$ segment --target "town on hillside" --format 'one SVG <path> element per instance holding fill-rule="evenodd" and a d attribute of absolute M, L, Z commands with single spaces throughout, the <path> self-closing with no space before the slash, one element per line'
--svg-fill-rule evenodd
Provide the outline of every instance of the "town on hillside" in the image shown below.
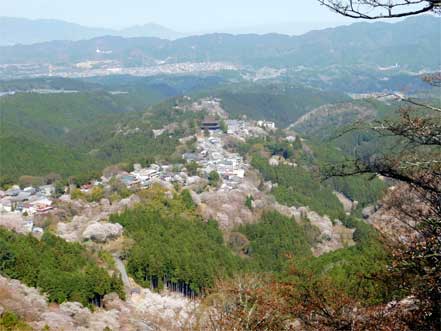
<path fill-rule="evenodd" d="M 114 180 L 121 183 L 129 190 L 133 192 L 150 187 L 156 183 L 168 187 L 179 185 L 184 188 L 197 186 L 212 181 L 216 181 L 215 190 L 221 192 L 227 192 L 238 188 L 243 182 L 250 165 L 237 153 L 229 151 L 224 145 L 230 137 L 243 141 L 249 138 L 266 136 L 277 129 L 274 122 L 262 120 L 256 121 L 225 119 L 208 115 L 200 122 L 200 129 L 195 135 L 180 139 L 184 142 L 191 139 L 195 140 L 195 147 L 194 151 L 182 153 L 182 163 L 174 164 L 151 164 L 145 167 L 135 163 L 131 172 L 121 170 L 108 174 L 84 184 L 77 188 L 72 185 L 68 187 L 56 188 L 54 184 L 22 187 L 13 184 L 7 191 L 0 191 L 0 224 L 21 233 L 32 233 L 39 236 L 44 232 L 43 228 L 34 224 L 34 219 L 43 217 L 48 213 L 56 211 L 57 201 L 65 199 L 69 196 L 73 197 L 77 194 L 89 195 L 96 189 L 107 191 Z M 204 110 L 220 109 L 220 100 L 211 98 L 201 100 Z M 290 136 L 288 140 L 296 137 Z M 165 129 L 158 134 L 163 134 Z M 269 162 L 274 163 L 274 158 Z"/>

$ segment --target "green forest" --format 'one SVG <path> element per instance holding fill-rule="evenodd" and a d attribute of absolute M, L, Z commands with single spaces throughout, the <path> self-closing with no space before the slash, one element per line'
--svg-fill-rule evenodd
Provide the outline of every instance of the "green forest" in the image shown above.
<path fill-rule="evenodd" d="M 40 240 L 30 236 L 20 235 L 0 228 L 0 273 L 11 278 L 17 279 L 29 286 L 38 288 L 47 293 L 49 301 L 60 303 L 67 301 L 77 301 L 87 306 L 94 305 L 101 305 L 103 296 L 112 292 L 116 292 L 124 299 L 124 294 L 122 282 L 118 276 L 110 276 L 107 271 L 97 266 L 97 262 L 79 243 L 69 243 L 54 235 L 46 232 Z"/>
<path fill-rule="evenodd" d="M 387 266 L 391 260 L 390 252 L 385 248 L 378 233 L 371 226 L 356 218 L 350 217 L 343 222 L 347 227 L 355 229 L 354 238 L 356 245 L 325 254 L 319 257 L 294 260 L 294 266 L 299 271 L 298 274 L 302 276 L 295 280 L 306 286 L 310 286 L 315 283 L 325 280 L 329 280 L 337 288 L 350 296 L 355 297 L 360 300 L 365 304 L 376 304 L 386 302 L 393 299 L 400 291 L 392 285 L 387 283 L 387 279 L 383 277 L 387 272 Z M 287 272 L 287 278 L 292 277 Z"/>
<path fill-rule="evenodd" d="M 399 290 L 387 284 L 387 280 L 378 275 L 386 274 L 386 268 L 391 258 L 389 251 L 385 250 L 378 233 L 371 226 L 356 218 L 352 217 L 346 218 L 344 222 L 347 227 L 355 229 L 354 236 L 355 246 L 345 248 L 316 257 L 312 256 L 311 248 L 318 242 L 318 230 L 307 221 L 300 223 L 273 211 L 264 215 L 258 223 L 245 225 L 238 228 L 239 232 L 245 236 L 246 244 L 242 249 L 246 252 L 247 257 L 244 261 L 245 270 L 251 270 L 255 272 L 269 272 L 275 275 L 280 281 L 295 282 L 302 286 L 310 286 L 316 282 L 327 280 L 349 295 L 356 297 L 367 304 L 376 304 L 391 300 L 398 294 Z M 296 271 L 295 275 L 291 274 L 293 267 Z"/>
<path fill-rule="evenodd" d="M 244 115 L 251 119 L 260 120 L 267 120 L 274 121 L 278 127 L 284 128 L 295 121 L 303 115 L 316 108 L 325 104 L 347 101 L 348 97 L 341 93 L 331 92 L 327 92 L 316 89 L 299 86 L 295 86 L 284 84 L 249 84 L 243 83 L 217 89 L 220 91 L 210 91 L 211 94 L 222 99 L 222 105 L 229 114 L 234 117 L 239 117 Z"/>
<path fill-rule="evenodd" d="M 324 174 L 329 164 L 339 164 L 347 161 L 350 157 L 333 143 L 326 143 L 311 139 L 300 142 L 299 138 L 292 144 L 276 136 L 264 139 L 251 139 L 244 143 L 239 144 L 237 148 L 240 154 L 251 160 L 251 165 L 259 171 L 265 180 L 277 184 L 272 191 L 277 200 L 283 204 L 298 206 L 308 206 L 320 214 L 340 219 L 344 218 L 343 206 L 332 191 L 340 192 L 352 200 L 358 202 L 358 209 L 374 203 L 381 198 L 388 185 L 373 175 L 364 175 L 344 177 L 325 178 Z M 268 160 L 269 156 L 279 156 L 283 160 L 276 166 L 270 166 Z"/>
<path fill-rule="evenodd" d="M 312 258 L 312 247 L 316 243 L 319 230 L 311 225 L 307 220 L 299 224 L 294 220 L 275 212 L 268 212 L 262 216 L 258 223 L 254 224 L 249 224 L 240 226 L 237 231 L 246 237 L 247 245 L 242 249 L 249 258 L 245 260 L 247 269 L 253 270 L 259 272 L 271 272 L 280 273 L 285 271 L 289 265 L 290 261 L 302 258 Z"/>
<path fill-rule="evenodd" d="M 178 143 L 177 139 L 182 133 L 179 129 L 171 135 L 163 135 L 155 139 L 152 130 L 161 126 L 173 119 L 173 114 L 167 115 L 171 110 L 168 103 L 162 107 L 149 109 L 151 116 L 144 116 L 145 108 L 136 107 L 120 98 L 100 91 L 86 93 L 41 95 L 32 93 L 12 96 L 0 99 L 0 115 L 2 119 L 2 129 L 0 133 L 0 141 L 2 148 L 0 154 L 0 185 L 17 182 L 18 178 L 23 175 L 44 176 L 50 173 L 57 173 L 65 178 L 70 176 L 86 178 L 94 177 L 106 166 L 122 162 L 129 163 L 142 161 L 148 155 L 159 159 L 172 157 Z"/>
<path fill-rule="evenodd" d="M 291 280 L 290 270 L 294 266 L 305 274 L 310 273 L 320 277 L 330 278 L 353 295 L 365 296 L 366 300 L 380 301 L 392 293 L 378 280 L 368 280 L 370 275 L 381 272 L 385 267 L 389 257 L 371 226 L 353 217 L 344 218 L 345 225 L 355 229 L 354 239 L 358 245 L 313 258 L 312 249 L 318 242 L 320 231 L 306 220 L 299 222 L 275 212 L 266 212 L 257 223 L 240 226 L 228 232 L 226 241 L 215 221 L 204 222 L 197 214 L 190 195 L 187 190 L 168 198 L 160 188 L 156 187 L 143 192 L 143 202 L 137 207 L 111 217 L 111 221 L 122 224 L 128 237 L 132 239 L 134 244 L 125 253 L 128 271 L 140 285 L 154 289 L 166 288 L 191 296 L 200 294 L 213 287 L 218 279 L 227 279 L 240 273 L 270 273 L 282 280 Z M 361 281 L 366 282 L 362 289 L 363 293 L 358 293 L 356 284 Z M 346 288 L 344 282 L 349 284 Z"/>
<path fill-rule="evenodd" d="M 344 213 L 343 207 L 337 198 L 333 193 L 331 189 L 321 184 L 319 178 L 314 178 L 310 172 L 300 167 L 294 167 L 287 165 L 281 165 L 274 167 L 269 165 L 266 158 L 255 156 L 252 161 L 252 166 L 259 170 L 265 179 L 278 184 L 273 190 L 273 194 L 280 203 L 290 206 L 308 206 L 313 210 L 323 215 L 325 214 L 333 218 L 344 218 Z"/>
<path fill-rule="evenodd" d="M 150 199 L 138 207 L 127 211 L 119 215 L 113 215 L 110 220 L 122 224 L 128 236 L 134 240 L 135 244 L 127 252 L 127 263 L 128 271 L 142 286 L 161 289 L 165 287 L 181 292 L 185 295 L 192 296 L 213 286 L 216 279 L 230 276 L 237 268 L 239 261 L 225 245 L 222 233 L 215 221 L 204 222 L 195 212 L 191 196 L 185 191 L 171 199 L 167 198 L 163 192 L 148 191 Z"/>

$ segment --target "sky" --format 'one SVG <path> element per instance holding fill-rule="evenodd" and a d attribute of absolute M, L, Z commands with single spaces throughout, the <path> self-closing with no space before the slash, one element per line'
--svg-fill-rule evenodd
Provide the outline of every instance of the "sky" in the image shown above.
<path fill-rule="evenodd" d="M 268 32 L 278 32 L 295 34 L 302 33 L 306 30 L 328 27 L 347 23 L 351 21 L 338 15 L 319 5 L 316 0 L 180 0 L 32 0 L 0 0 L 0 16 L 21 17 L 34 19 L 43 18 L 58 19 L 94 27 L 120 28 L 152 22 L 163 25 L 180 32 L 236 32 L 240 33 L 249 32 L 263 33 Z"/>

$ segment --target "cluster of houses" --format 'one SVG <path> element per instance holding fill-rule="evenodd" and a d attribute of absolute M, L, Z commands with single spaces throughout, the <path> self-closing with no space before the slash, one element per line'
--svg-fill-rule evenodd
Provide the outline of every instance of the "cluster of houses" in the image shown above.
<path fill-rule="evenodd" d="M 44 213 L 52 209 L 53 209 L 52 203 L 53 203 L 52 197 L 55 192 L 55 187 L 52 185 L 46 185 L 33 188 L 35 187 L 27 187 L 22 189 L 18 186 L 14 186 L 6 191 L 0 191 L 0 213 L 21 213 L 27 215 L 33 215 L 37 213 Z"/>
<path fill-rule="evenodd" d="M 209 137 L 205 134 L 198 136 L 196 151 L 193 153 L 187 153 L 183 154 L 183 159 L 189 162 L 193 161 L 198 163 L 203 173 L 206 178 L 212 171 L 216 171 L 222 178 L 222 184 L 221 189 L 227 191 L 238 187 L 243 181 L 247 169 L 249 165 L 245 163 L 242 157 L 237 153 L 228 152 L 224 147 L 223 140 L 226 136 L 220 129 L 219 123 L 213 117 L 206 117 L 201 125 L 201 130 L 210 132 Z M 268 121 L 249 121 L 232 119 L 224 121 L 227 127 L 227 135 L 243 140 L 252 137 L 266 136 L 268 132 L 276 129 L 275 123 Z"/>
<path fill-rule="evenodd" d="M 223 181 L 221 189 L 228 190 L 235 188 L 242 183 L 247 166 L 240 155 L 236 153 L 230 153 L 223 147 L 222 136 L 222 132 L 218 131 L 213 131 L 209 137 L 204 136 L 199 136 L 197 140 L 197 147 L 195 153 L 184 153 L 183 158 L 188 162 L 194 161 L 198 163 L 204 175 L 207 176 L 213 171 L 215 171 L 222 177 Z"/>
<path fill-rule="evenodd" d="M 146 188 L 159 181 L 171 183 L 177 183 L 184 186 L 191 185 L 198 181 L 200 178 L 196 176 L 189 176 L 184 170 L 184 164 L 168 165 L 161 165 L 153 164 L 148 167 L 143 168 L 140 164 L 135 164 L 133 172 L 127 173 L 122 173 L 116 176 L 121 182 L 129 188 L 138 187 L 142 187 Z"/>

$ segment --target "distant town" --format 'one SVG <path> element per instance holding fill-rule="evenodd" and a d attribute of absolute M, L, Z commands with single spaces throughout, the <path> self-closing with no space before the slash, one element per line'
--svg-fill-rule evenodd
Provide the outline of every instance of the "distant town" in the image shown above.
<path fill-rule="evenodd" d="M 51 76 L 70 78 L 80 78 L 100 76 L 119 75 L 146 76 L 181 74 L 190 73 L 196 74 L 205 72 L 236 71 L 242 67 L 234 64 L 222 62 L 197 62 L 159 63 L 151 65 L 127 67 L 117 61 L 109 60 L 104 61 L 92 61 L 82 62 L 71 65 L 59 66 L 48 64 L 4 64 L 0 65 L 0 78 L 6 79 L 11 78 L 26 78 Z"/>

